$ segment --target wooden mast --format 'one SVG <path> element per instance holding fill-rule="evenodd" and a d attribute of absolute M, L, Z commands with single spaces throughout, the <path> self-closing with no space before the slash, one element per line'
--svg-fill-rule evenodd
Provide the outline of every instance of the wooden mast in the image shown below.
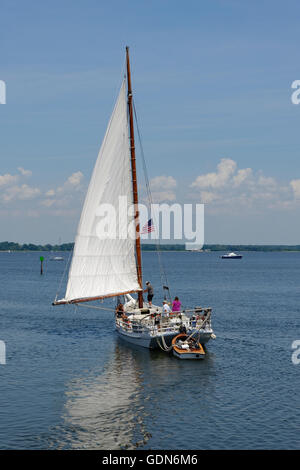
<path fill-rule="evenodd" d="M 142 271 L 141 254 L 140 231 L 139 215 L 138 206 L 138 193 L 137 184 L 136 165 L 135 152 L 134 131 L 133 116 L 132 95 L 131 78 L 129 56 L 129 48 L 127 45 L 126 50 L 127 76 L 128 92 L 128 107 L 129 117 L 130 139 L 131 165 L 132 175 L 133 195 L 133 199 L 135 210 L 136 238 L 136 254 L 137 272 L 138 282 L 142 290 L 143 289 L 142 280 Z M 138 296 L 139 308 L 143 308 L 143 291 L 139 291 Z"/>

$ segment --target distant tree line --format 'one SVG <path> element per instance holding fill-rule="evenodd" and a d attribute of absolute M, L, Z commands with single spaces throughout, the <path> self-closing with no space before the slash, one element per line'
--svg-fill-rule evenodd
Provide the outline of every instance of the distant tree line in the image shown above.
<path fill-rule="evenodd" d="M 183 244 L 161 244 L 159 247 L 160 251 L 185 251 L 185 245 Z M 154 244 L 144 243 L 141 244 L 142 251 L 155 251 L 157 248 L 158 247 Z"/>
<path fill-rule="evenodd" d="M 261 252 L 284 251 L 300 251 L 300 245 L 229 245 L 213 244 L 211 245 L 204 245 L 202 249 L 208 249 L 212 251 L 257 251 Z"/>
<path fill-rule="evenodd" d="M 254 251 L 261 252 L 284 251 L 300 251 L 300 245 L 233 245 L 211 244 L 203 245 L 203 250 L 216 251 Z M 33 243 L 25 244 L 21 244 L 13 242 L 3 241 L 5 242 L 0 242 L 0 251 L 69 251 L 73 249 L 75 243 L 69 243 L 50 245 L 52 244 L 41 245 L 31 244 Z M 185 244 L 160 244 L 160 251 L 185 251 Z M 145 243 L 141 245 L 143 251 L 156 251 L 156 245 L 154 244 Z"/>
<path fill-rule="evenodd" d="M 204 244 L 202 250 L 205 251 L 256 251 L 261 252 L 284 251 L 300 251 L 300 245 L 240 245 Z M 160 244 L 160 250 L 165 251 L 185 251 L 185 244 L 180 244 L 174 245 Z M 152 251 L 156 249 L 156 244 L 142 244 L 142 251 Z"/>
<path fill-rule="evenodd" d="M 53 245 L 49 244 L 43 245 L 38 245 L 30 243 L 28 244 L 19 244 L 19 243 L 4 241 L 6 242 L 0 242 L 0 251 L 69 251 L 73 249 L 74 243 L 66 243 L 58 245 L 59 244 Z"/>

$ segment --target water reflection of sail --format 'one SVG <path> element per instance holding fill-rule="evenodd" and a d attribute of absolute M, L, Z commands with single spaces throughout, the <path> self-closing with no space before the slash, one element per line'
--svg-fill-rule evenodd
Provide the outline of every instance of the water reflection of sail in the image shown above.
<path fill-rule="evenodd" d="M 65 407 L 65 412 L 63 418 L 65 422 L 66 442 L 63 446 L 81 449 L 132 449 L 146 443 L 149 436 L 143 425 L 143 400 L 141 374 L 142 374 L 134 357 L 134 350 L 122 348 L 122 355 L 117 344 L 113 359 L 106 365 L 104 373 L 97 377 L 91 376 L 74 380 L 69 385 L 66 394 L 68 398 Z"/>
<path fill-rule="evenodd" d="M 211 408 L 216 406 L 215 395 L 214 364 L 214 355 L 207 353 L 207 359 L 200 363 L 192 361 L 183 365 L 181 361 L 160 352 L 133 347 L 129 348 L 120 341 L 115 346 L 114 352 L 110 349 L 110 358 L 101 371 L 95 370 L 66 384 L 66 400 L 62 417 L 63 424 L 58 433 L 60 437 L 49 447 L 75 449 L 124 449 L 151 448 L 161 449 L 162 442 L 172 443 L 173 448 L 179 448 L 182 440 L 181 428 L 178 423 L 187 424 L 185 435 L 192 448 L 200 448 L 202 435 L 194 432 L 194 427 L 189 424 L 193 422 L 205 422 L 211 416 Z M 159 427 L 159 435 L 155 432 Z"/>

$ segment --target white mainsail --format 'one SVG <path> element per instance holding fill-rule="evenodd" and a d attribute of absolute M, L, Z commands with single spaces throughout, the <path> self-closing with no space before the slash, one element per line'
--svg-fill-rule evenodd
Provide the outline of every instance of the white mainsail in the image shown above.
<path fill-rule="evenodd" d="M 62 301 L 70 302 L 79 299 L 88 299 L 111 296 L 121 293 L 137 291 L 141 289 L 138 281 L 135 254 L 135 239 L 131 237 L 119 238 L 119 232 L 124 233 L 129 225 L 134 223 L 134 215 L 128 216 L 128 209 L 133 203 L 129 145 L 127 110 L 126 88 L 124 80 L 101 147 L 92 175 L 79 223 L 65 297 Z M 116 238 L 99 236 L 99 225 L 104 222 L 99 210 L 104 204 L 109 204 L 114 210 L 114 220 L 110 220 L 108 213 L 106 217 L 107 225 L 116 228 Z M 120 195 L 123 203 L 126 201 L 125 209 L 119 210 Z"/>

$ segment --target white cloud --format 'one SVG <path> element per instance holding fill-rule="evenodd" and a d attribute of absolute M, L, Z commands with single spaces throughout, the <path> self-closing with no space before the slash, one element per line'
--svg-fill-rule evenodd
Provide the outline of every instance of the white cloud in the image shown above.
<path fill-rule="evenodd" d="M 217 167 L 217 172 L 207 174 L 198 176 L 194 182 L 193 181 L 192 186 L 200 189 L 212 188 L 216 189 L 224 187 L 228 182 L 231 177 L 234 173 L 237 165 L 235 161 L 228 159 L 223 158 Z"/>
<path fill-rule="evenodd" d="M 163 176 L 157 176 L 150 180 L 150 185 L 153 202 L 157 203 L 167 201 L 176 201 L 176 195 L 174 190 L 177 186 L 177 182 L 174 177 L 170 176 L 166 176 L 162 175 Z"/>
<path fill-rule="evenodd" d="M 53 188 L 45 192 L 46 198 L 40 201 L 40 205 L 46 208 L 53 210 L 57 210 L 57 208 L 72 208 L 72 205 L 78 207 L 78 197 L 81 197 L 83 194 L 83 188 L 82 181 L 84 177 L 83 173 L 80 170 L 71 174 L 62 185 L 53 190 Z"/>
<path fill-rule="evenodd" d="M 262 186 L 272 188 L 276 188 L 277 184 L 275 179 L 271 177 L 264 177 L 261 173 L 258 178 L 258 184 Z"/>
<path fill-rule="evenodd" d="M 59 188 L 45 190 L 40 187 L 23 183 L 25 178 L 31 177 L 32 172 L 22 167 L 18 167 L 19 174 L 6 174 L 0 175 L 0 209 L 5 211 L 9 208 L 8 212 L 11 216 L 24 215 L 34 218 L 47 214 L 48 215 L 70 214 L 78 213 L 81 206 L 82 198 L 84 192 L 82 183 L 83 177 L 82 172 L 78 171 L 71 174 Z"/>
<path fill-rule="evenodd" d="M 30 170 L 25 170 L 24 168 L 20 167 L 18 167 L 19 172 L 23 175 L 21 176 L 32 176 L 32 171 Z"/>
<path fill-rule="evenodd" d="M 54 200 L 56 199 L 46 199 L 42 200 L 40 204 L 43 206 L 48 207 L 50 207 L 54 205 L 56 201 Z"/>
<path fill-rule="evenodd" d="M 9 202 L 13 200 L 23 200 L 32 199 L 39 195 L 41 192 L 39 188 L 37 188 L 31 187 L 26 184 L 22 184 L 24 185 L 16 186 L 12 186 L 6 189 L 5 193 L 3 195 L 3 199 L 5 202 Z"/>
<path fill-rule="evenodd" d="M 59 195 L 60 198 L 62 194 L 62 193 L 73 192 L 75 189 L 76 191 L 81 189 L 81 184 L 83 177 L 83 173 L 79 171 L 78 171 L 69 176 L 62 186 L 58 187 L 56 190 L 52 189 L 45 194 L 49 196 L 54 196 L 55 194 Z"/>
<path fill-rule="evenodd" d="M 15 183 L 18 179 L 18 175 L 4 174 L 5 175 L 0 175 L 0 186 L 3 186 L 8 185 L 12 183 Z"/>
<path fill-rule="evenodd" d="M 0 201 L 6 204 L 12 201 L 16 200 L 20 201 L 33 199 L 41 193 L 41 191 L 39 188 L 30 186 L 27 184 L 16 184 L 24 177 L 32 176 L 32 172 L 30 170 L 26 170 L 21 167 L 17 168 L 21 174 L 12 175 L 10 174 L 0 175 L 0 188 L 1 186 Z"/>
<path fill-rule="evenodd" d="M 152 197 L 153 203 L 157 203 L 169 201 L 174 201 L 176 200 L 176 196 L 174 192 L 170 191 L 157 191 L 152 193 Z"/>
<path fill-rule="evenodd" d="M 290 181 L 290 184 L 292 188 L 295 199 L 300 199 L 300 179 L 295 179 Z"/>
<path fill-rule="evenodd" d="M 15 174 L 16 175 L 8 174 L 0 175 L 0 187 L 8 187 L 18 182 L 20 178 L 25 177 L 31 176 L 32 174 L 33 173 L 29 170 L 25 170 L 24 168 L 20 167 L 18 167 L 18 171 L 22 174 L 21 175 Z"/>
<path fill-rule="evenodd" d="M 201 191 L 200 196 L 201 194 L 201 202 L 205 204 L 208 204 L 218 200 L 219 199 L 219 195 L 214 193 L 210 191 Z"/>
<path fill-rule="evenodd" d="M 293 207 L 296 199 L 300 199 L 300 179 L 294 180 L 287 184 L 281 183 L 272 177 L 266 176 L 260 171 L 255 172 L 250 168 L 238 169 L 236 162 L 230 159 L 222 159 L 218 165 L 216 172 L 199 175 L 190 186 L 194 189 L 194 199 L 197 195 L 199 201 L 214 206 L 214 210 L 219 207 L 223 211 L 227 209 L 229 212 L 238 207 L 245 209 L 286 208 Z"/>
<path fill-rule="evenodd" d="M 175 179 L 171 176 L 158 176 L 150 180 L 150 184 L 151 190 L 156 191 L 154 190 L 168 189 L 172 189 L 176 187 L 177 183 Z"/>
<path fill-rule="evenodd" d="M 81 182 L 83 177 L 83 173 L 79 171 L 74 173 L 67 179 L 67 183 L 71 184 L 73 186 L 78 186 Z"/>
<path fill-rule="evenodd" d="M 51 190 L 49 190 L 44 194 L 48 197 L 55 196 L 55 191 L 53 189 L 49 189 Z"/>
<path fill-rule="evenodd" d="M 233 182 L 235 186 L 237 186 L 241 185 L 244 181 L 250 178 L 251 178 L 252 174 L 253 173 L 251 168 L 248 168 L 244 169 L 238 170 L 237 174 L 233 176 Z"/>

